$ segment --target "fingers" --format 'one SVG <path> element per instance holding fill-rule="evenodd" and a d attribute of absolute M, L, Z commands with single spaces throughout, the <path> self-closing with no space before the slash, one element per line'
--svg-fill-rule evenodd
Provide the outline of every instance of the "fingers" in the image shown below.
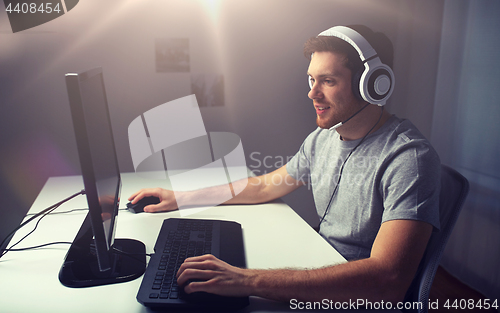
<path fill-rule="evenodd" d="M 158 198 L 161 201 L 157 204 L 148 205 L 144 208 L 144 212 L 155 213 L 153 212 L 170 211 L 177 209 L 177 204 L 175 200 L 175 197 L 172 191 L 161 189 L 163 188 L 148 188 L 146 189 L 142 189 L 138 191 L 131 195 L 128 199 L 132 204 L 135 204 L 145 197 L 153 196 Z"/>
<path fill-rule="evenodd" d="M 154 196 L 159 197 L 160 190 L 159 189 L 161 188 L 155 188 L 153 189 L 142 189 L 138 191 L 131 195 L 128 199 L 133 204 L 135 204 L 140 200 L 145 197 L 150 196 Z"/>
<path fill-rule="evenodd" d="M 187 293 L 202 291 L 227 296 L 247 296 L 251 294 L 251 288 L 248 283 L 252 274 L 247 270 L 234 267 L 223 261 L 218 259 L 212 255 L 204 255 L 198 257 L 188 258 L 181 266 L 177 274 L 177 281 L 180 286 L 184 286 L 184 291 Z"/>
<path fill-rule="evenodd" d="M 208 260 L 218 260 L 222 262 L 224 262 L 218 259 L 213 255 L 211 254 L 204 254 L 206 255 L 197 256 L 186 258 L 184 262 L 188 263 L 189 262 L 198 262 Z"/>
<path fill-rule="evenodd" d="M 165 211 L 170 211 L 176 209 L 174 208 L 171 209 L 167 208 L 169 207 L 165 208 L 165 204 L 162 202 L 160 202 L 160 203 L 152 205 L 145 206 L 143 210 L 148 213 L 153 213 Z"/>
<path fill-rule="evenodd" d="M 137 191 L 139 192 L 136 192 L 130 196 L 130 197 L 126 200 L 131 201 L 135 204 L 139 199 L 135 200 L 135 202 L 133 202 L 134 200 L 141 191 Z"/>
<path fill-rule="evenodd" d="M 195 280 L 201 280 L 206 281 L 211 279 L 215 277 L 220 269 L 216 262 L 224 263 L 219 260 L 212 255 L 204 255 L 196 257 L 187 258 L 181 266 L 177 274 L 177 281 L 180 286 L 185 285 L 188 281 Z M 195 286 L 200 286 L 200 284 L 195 284 Z M 193 288 L 191 286 L 189 289 Z M 189 285 L 194 284 L 190 283 Z"/>
<path fill-rule="evenodd" d="M 184 291 L 189 294 L 189 293 L 198 292 L 204 292 L 215 293 L 214 290 L 212 280 L 211 280 L 213 277 L 209 278 L 205 279 L 207 280 L 199 281 L 194 281 L 190 282 L 185 286 L 184 287 Z"/>
<path fill-rule="evenodd" d="M 178 279 L 185 270 L 190 269 L 209 270 L 213 270 L 217 269 L 217 267 L 213 261 L 218 260 L 217 258 L 210 254 L 199 256 L 194 257 L 186 258 L 184 262 L 181 265 L 177 274 Z"/>

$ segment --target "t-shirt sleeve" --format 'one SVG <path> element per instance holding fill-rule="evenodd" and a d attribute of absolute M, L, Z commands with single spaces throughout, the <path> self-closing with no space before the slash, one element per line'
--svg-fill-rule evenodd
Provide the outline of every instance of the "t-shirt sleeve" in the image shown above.
<path fill-rule="evenodd" d="M 380 189 L 383 199 L 384 211 L 382 217 L 382 222 L 398 219 L 420 220 L 432 224 L 437 230 L 440 227 L 439 218 L 440 166 L 439 158 L 436 152 L 429 144 L 422 141 L 417 140 L 406 145 L 395 151 L 394 155 L 385 164 L 381 180 Z"/>
<path fill-rule="evenodd" d="M 308 165 L 309 161 L 304 152 L 304 145 L 303 143 L 300 149 L 292 158 L 286 165 L 287 172 L 291 176 L 296 180 L 306 182 L 308 177 L 310 173 Z"/>
<path fill-rule="evenodd" d="M 317 131 L 314 131 L 305 139 L 301 146 L 299 150 L 286 165 L 287 172 L 291 176 L 296 180 L 301 181 L 307 183 L 310 175 L 311 161 L 313 151 L 312 150 L 312 143 L 313 139 L 316 135 Z"/>

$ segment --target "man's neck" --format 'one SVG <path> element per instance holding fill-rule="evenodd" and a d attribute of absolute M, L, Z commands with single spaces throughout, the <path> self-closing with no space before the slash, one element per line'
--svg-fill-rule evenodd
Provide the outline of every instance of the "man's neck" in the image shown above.
<path fill-rule="evenodd" d="M 375 105 L 370 105 L 358 115 L 351 120 L 347 123 L 337 128 L 337 132 L 338 132 L 342 140 L 347 141 L 356 140 L 362 138 L 369 133 L 372 133 L 379 129 L 391 116 L 391 114 L 385 110 L 381 110 L 383 108 Z"/>

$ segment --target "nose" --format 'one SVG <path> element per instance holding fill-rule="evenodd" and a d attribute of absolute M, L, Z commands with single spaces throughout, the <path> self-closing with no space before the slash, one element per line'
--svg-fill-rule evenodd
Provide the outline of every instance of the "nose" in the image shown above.
<path fill-rule="evenodd" d="M 318 82 L 310 82 L 310 86 L 311 88 L 309 92 L 308 93 L 308 97 L 313 100 L 316 99 L 320 98 L 322 97 L 322 93 L 320 89 L 319 84 L 316 83 Z"/>

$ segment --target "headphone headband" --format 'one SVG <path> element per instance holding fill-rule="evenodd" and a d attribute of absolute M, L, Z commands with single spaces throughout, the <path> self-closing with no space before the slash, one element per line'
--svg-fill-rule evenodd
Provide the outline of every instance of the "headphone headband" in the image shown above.
<path fill-rule="evenodd" d="M 343 26 L 336 26 L 331 28 L 320 33 L 318 36 L 331 36 L 339 38 L 347 42 L 356 49 L 360 57 L 363 62 L 377 55 L 376 51 L 373 48 L 366 39 L 353 29 Z"/>

